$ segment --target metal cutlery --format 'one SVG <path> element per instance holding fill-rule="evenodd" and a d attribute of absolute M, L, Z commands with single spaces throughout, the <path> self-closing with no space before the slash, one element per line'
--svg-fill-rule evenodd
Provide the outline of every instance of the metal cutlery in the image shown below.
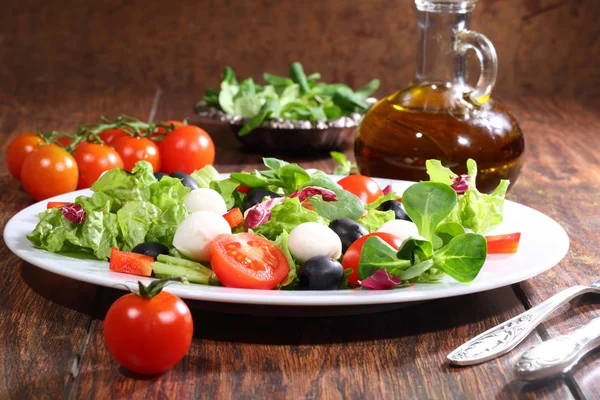
<path fill-rule="evenodd" d="M 568 301 L 580 295 L 590 292 L 600 294 L 600 279 L 589 286 L 578 285 L 561 291 L 533 308 L 471 339 L 450 353 L 447 357 L 451 364 L 459 366 L 473 365 L 489 361 L 506 353 L 513 349 L 521 342 L 551 313 Z"/>
<path fill-rule="evenodd" d="M 515 365 L 515 375 L 519 380 L 528 381 L 532 381 L 549 378 L 555 375 L 568 371 L 586 354 L 590 351 L 600 346 L 600 318 L 597 318 L 588 324 L 569 334 L 557 337 L 532 347 L 523 354 Z"/>

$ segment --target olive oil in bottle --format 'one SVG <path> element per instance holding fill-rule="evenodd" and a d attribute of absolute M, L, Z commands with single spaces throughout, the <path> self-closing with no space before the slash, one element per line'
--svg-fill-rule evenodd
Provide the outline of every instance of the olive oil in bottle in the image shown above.
<path fill-rule="evenodd" d="M 355 145 L 355 155 L 360 172 L 366 175 L 416 181 L 429 179 L 425 171 L 425 162 L 429 159 L 437 159 L 458 174 L 466 173 L 466 160 L 472 157 L 478 164 L 477 186 L 481 192 L 491 192 L 502 179 L 509 179 L 513 183 L 517 179 L 523 162 L 524 138 L 516 120 L 506 109 L 489 97 L 496 75 L 496 58 L 491 43 L 480 34 L 467 30 L 471 11 L 476 1 L 432 1 L 416 0 L 419 11 L 419 57 L 415 83 L 381 100 L 371 108 L 361 123 Z M 464 82 L 464 54 L 468 48 L 478 48 L 482 63 L 482 72 L 477 86 L 473 89 Z"/>

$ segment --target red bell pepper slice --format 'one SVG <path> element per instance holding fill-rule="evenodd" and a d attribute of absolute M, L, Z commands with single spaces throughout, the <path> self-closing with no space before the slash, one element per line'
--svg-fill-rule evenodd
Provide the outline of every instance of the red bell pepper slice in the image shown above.
<path fill-rule="evenodd" d="M 241 224 L 244 220 L 243 214 L 242 214 L 240 209 L 238 208 L 234 208 L 230 210 L 230 211 L 223 215 L 223 216 L 228 223 L 232 229 L 236 227 Z"/>
<path fill-rule="evenodd" d="M 485 236 L 487 243 L 487 250 L 488 254 L 505 254 L 516 253 L 518 249 L 520 240 L 521 232 L 516 232 L 518 233 L 514 233 L 499 235 Z"/>
<path fill-rule="evenodd" d="M 47 209 L 55 208 L 59 208 L 72 203 L 67 202 L 48 202 L 47 205 Z"/>
<path fill-rule="evenodd" d="M 111 253 L 109 267 L 111 271 L 136 275 L 149 277 L 152 273 L 152 263 L 154 262 L 154 258 L 143 254 L 121 251 L 114 247 L 113 246 Z"/>

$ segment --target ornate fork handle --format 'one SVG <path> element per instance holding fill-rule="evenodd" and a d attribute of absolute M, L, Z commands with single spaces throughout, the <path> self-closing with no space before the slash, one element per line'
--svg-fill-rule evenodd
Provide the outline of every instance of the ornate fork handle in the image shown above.
<path fill-rule="evenodd" d="M 598 289 L 587 286 L 574 286 L 560 292 L 527 311 L 473 338 L 456 349 L 447 356 L 451 364 L 461 366 L 474 365 L 488 361 L 506 353 L 514 348 L 522 341 L 551 313 L 566 302 L 582 294 L 590 292 L 597 292 Z"/>
<path fill-rule="evenodd" d="M 581 328 L 569 334 L 557 337 L 532 347 L 524 353 L 515 365 L 515 373 L 518 379 L 526 381 L 531 381 L 548 378 L 560 373 L 568 371 L 573 366 L 587 353 L 600 345 L 600 318 L 596 318 L 595 320 Z"/>

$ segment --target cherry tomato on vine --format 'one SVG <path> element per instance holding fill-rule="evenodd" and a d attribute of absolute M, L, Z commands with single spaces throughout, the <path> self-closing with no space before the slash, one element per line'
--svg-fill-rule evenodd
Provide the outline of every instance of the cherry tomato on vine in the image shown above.
<path fill-rule="evenodd" d="M 372 178 L 362 175 L 350 175 L 338 181 L 338 184 L 344 189 L 354 194 L 365 204 L 373 202 L 383 195 L 382 191 L 378 184 Z"/>
<path fill-rule="evenodd" d="M 160 171 L 161 165 L 161 156 L 157 145 L 150 139 L 146 138 L 127 136 L 122 136 L 115 139 L 111 144 L 120 156 L 127 171 L 131 171 L 135 165 L 136 162 L 143 160 L 150 162 L 154 172 Z"/>
<path fill-rule="evenodd" d="M 162 372 L 170 368 L 182 359 L 190 347 L 193 335 L 193 321 L 189 308 L 180 298 L 170 293 L 163 291 L 156 293 L 152 285 L 160 281 L 155 281 L 146 288 L 146 292 L 141 295 L 131 293 L 121 297 L 114 302 L 107 312 L 104 322 L 104 338 L 108 351 L 117 362 L 130 371 L 142 374 L 154 374 Z"/>
<path fill-rule="evenodd" d="M 195 126 L 186 125 L 176 129 L 167 135 L 160 143 L 159 147 L 162 160 L 162 171 L 168 174 L 179 171 L 189 174 L 196 170 L 213 163 L 215 156 L 215 150 L 213 142 L 207 132 Z"/>
<path fill-rule="evenodd" d="M 6 157 L 9 172 L 15 179 L 20 180 L 21 176 L 21 168 L 25 159 L 33 152 L 37 149 L 40 144 L 44 144 L 44 141 L 38 135 L 32 134 L 21 134 L 12 141 L 7 148 Z"/>
<path fill-rule="evenodd" d="M 228 287 L 260 289 L 273 289 L 288 275 L 290 266 L 283 252 L 272 242 L 260 236 L 249 233 L 241 233 L 237 234 L 221 234 L 215 237 L 210 246 L 210 262 L 214 272 L 222 284 Z"/>
<path fill-rule="evenodd" d="M 89 188 L 100 176 L 105 171 L 115 168 L 123 168 L 124 164 L 119 154 L 113 148 L 106 145 L 82 142 L 77 148 L 73 155 L 77 163 L 79 171 L 78 189 Z"/>
<path fill-rule="evenodd" d="M 343 257 L 342 264 L 344 270 L 353 269 L 353 272 L 348 277 L 348 282 L 357 285 L 359 280 L 358 269 L 362 249 L 367 238 L 374 236 L 379 237 L 395 249 L 397 250 L 402 243 L 401 239 L 391 234 L 382 232 L 375 232 L 363 236 L 350 245 Z"/>
<path fill-rule="evenodd" d="M 66 136 L 64 136 L 57 138 L 57 140 L 64 148 L 73 142 L 73 139 L 70 137 Z"/>
<path fill-rule="evenodd" d="M 117 138 L 125 136 L 130 136 L 125 131 L 115 128 L 117 129 L 110 129 L 103 131 L 99 134 L 100 139 L 107 145 L 111 145 Z"/>
<path fill-rule="evenodd" d="M 184 122 L 176 120 L 168 120 L 168 121 L 161 122 L 166 125 L 173 125 L 174 129 L 172 130 L 174 130 L 182 126 L 184 126 Z M 166 133 L 166 129 L 162 127 L 156 127 L 156 132 L 151 135 L 151 137 L 155 137 L 160 136 Z"/>
<path fill-rule="evenodd" d="M 24 188 L 27 193 L 36 200 L 40 201 L 53 196 L 73 191 L 76 189 L 78 181 L 78 169 L 76 161 L 67 151 L 55 144 L 41 146 L 27 157 L 23 163 L 21 170 L 21 181 Z"/>

